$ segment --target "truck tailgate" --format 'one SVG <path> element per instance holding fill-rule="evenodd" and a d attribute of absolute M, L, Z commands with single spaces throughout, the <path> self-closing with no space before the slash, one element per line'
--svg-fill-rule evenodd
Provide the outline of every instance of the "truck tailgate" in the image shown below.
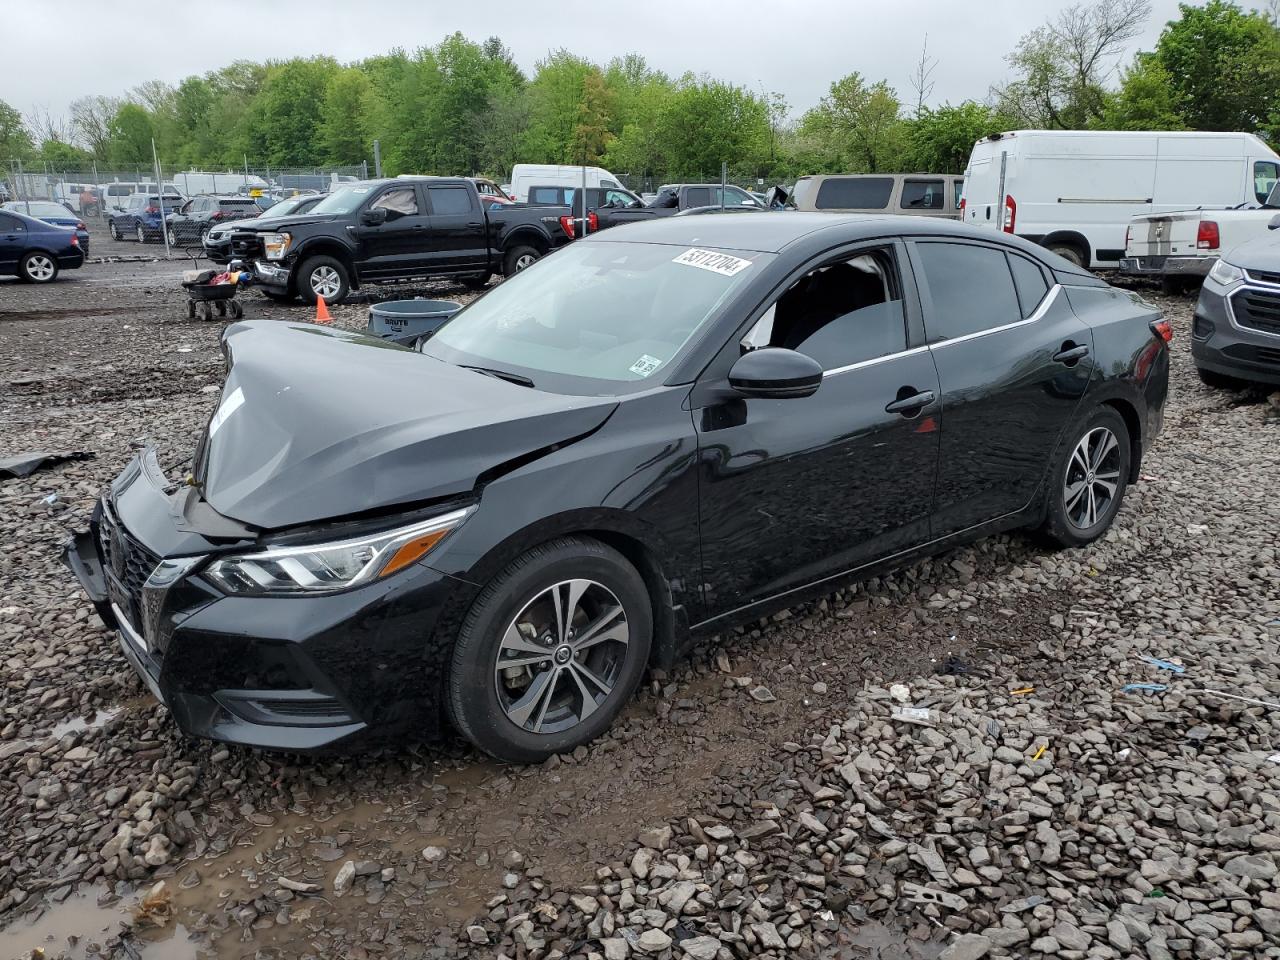
<path fill-rule="evenodd" d="M 1140 257 L 1180 255 L 1193 255 L 1196 251 L 1198 226 L 1202 215 L 1201 211 L 1146 215 L 1133 218 L 1130 224 L 1126 246 L 1126 257 Z"/>

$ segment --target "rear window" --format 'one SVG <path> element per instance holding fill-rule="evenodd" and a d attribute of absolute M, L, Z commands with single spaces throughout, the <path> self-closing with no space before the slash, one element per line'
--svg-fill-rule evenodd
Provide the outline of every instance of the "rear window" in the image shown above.
<path fill-rule="evenodd" d="M 864 177 L 828 178 L 821 183 L 814 206 L 818 209 L 884 209 L 888 204 L 893 185 L 893 178 Z"/>
<path fill-rule="evenodd" d="M 686 207 L 696 207 L 709 206 L 711 203 L 711 193 L 710 188 L 704 187 L 688 188 L 686 195 Z"/>
<path fill-rule="evenodd" d="M 567 204 L 573 188 L 549 186 L 531 188 L 529 195 L 529 202 L 535 204 Z"/>

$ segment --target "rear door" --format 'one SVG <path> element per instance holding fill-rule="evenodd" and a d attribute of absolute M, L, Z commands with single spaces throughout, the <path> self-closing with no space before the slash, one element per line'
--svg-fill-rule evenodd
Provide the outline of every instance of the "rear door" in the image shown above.
<path fill-rule="evenodd" d="M 486 269 L 489 259 L 486 213 L 480 209 L 475 194 L 465 185 L 457 184 L 427 185 L 426 192 L 429 201 L 430 225 L 429 263 L 433 269 L 452 270 L 474 266 Z M 501 215 L 501 211 L 495 211 L 495 215 Z"/>
<path fill-rule="evenodd" d="M 27 236 L 26 225 L 17 217 L 0 212 L 0 273 L 11 274 L 15 272 L 22 253 L 26 246 Z"/>
<path fill-rule="evenodd" d="M 1075 316 L 1062 290 L 1036 261 L 999 245 L 965 241 L 933 239 L 912 241 L 910 248 L 924 311 L 925 332 L 940 380 L 942 427 L 933 526 L 934 537 L 944 536 L 1023 509 L 1035 495 L 1062 434 L 1074 417 L 1094 367 L 1091 329 Z"/>

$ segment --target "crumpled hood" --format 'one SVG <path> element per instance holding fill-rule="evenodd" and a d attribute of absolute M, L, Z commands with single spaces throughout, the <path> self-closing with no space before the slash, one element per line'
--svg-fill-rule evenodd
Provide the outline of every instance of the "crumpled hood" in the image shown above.
<path fill-rule="evenodd" d="M 469 493 L 480 475 L 516 459 L 589 434 L 606 420 L 618 403 L 612 398 L 566 396 L 532 389 L 468 370 L 357 333 L 309 324 L 254 321 L 231 325 L 224 336 L 231 364 L 219 407 L 210 422 L 197 470 L 204 497 L 218 513 L 258 528 L 273 529 L 333 519 L 399 504 L 408 504 Z"/>

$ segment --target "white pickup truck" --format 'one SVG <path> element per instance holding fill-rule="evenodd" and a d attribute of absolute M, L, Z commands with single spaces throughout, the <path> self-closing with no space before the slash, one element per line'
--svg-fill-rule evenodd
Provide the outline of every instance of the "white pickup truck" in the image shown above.
<path fill-rule="evenodd" d="M 1178 292 L 1190 286 L 1199 286 L 1221 254 L 1272 229 L 1280 229 L 1280 183 L 1276 183 L 1264 205 L 1224 209 L 1199 209 L 1133 216 L 1126 233 L 1125 254 L 1120 261 L 1120 273 L 1133 276 L 1159 277 L 1165 292 Z"/>

